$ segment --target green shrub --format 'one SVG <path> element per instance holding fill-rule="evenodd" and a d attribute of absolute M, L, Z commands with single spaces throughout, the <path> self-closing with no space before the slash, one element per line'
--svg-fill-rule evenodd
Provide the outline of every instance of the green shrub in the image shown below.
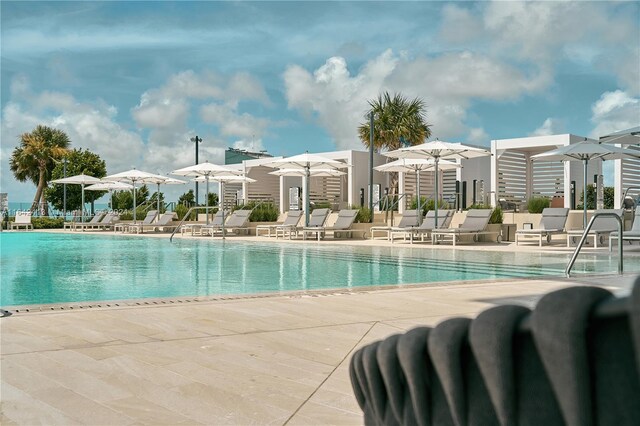
<path fill-rule="evenodd" d="M 249 222 L 273 222 L 277 221 L 279 215 L 279 211 L 275 204 L 270 202 L 268 203 L 252 201 L 247 204 L 243 206 L 238 206 L 233 209 L 234 211 L 240 209 L 248 210 L 252 210 L 252 211 L 249 217 Z"/>
<path fill-rule="evenodd" d="M 358 213 L 354 221 L 356 223 L 371 223 L 372 221 L 372 214 L 371 210 L 367 207 L 363 207 L 359 208 Z"/>
<path fill-rule="evenodd" d="M 595 184 L 587 184 L 587 209 L 596 209 L 597 200 Z M 604 187 L 603 191 L 604 193 L 604 209 L 612 209 L 614 205 L 614 187 Z M 576 209 L 581 210 L 583 209 L 583 203 L 584 195 L 583 191 L 580 191 L 580 204 L 576 206 Z"/>
<path fill-rule="evenodd" d="M 182 220 L 187 213 L 190 208 L 183 204 L 177 204 L 175 210 L 176 215 L 178 216 L 178 220 Z M 204 213 L 206 209 L 199 209 L 191 212 L 187 220 L 196 221 L 198 213 Z M 214 214 L 218 211 L 217 207 L 212 207 L 208 210 L 210 214 Z"/>
<path fill-rule="evenodd" d="M 425 216 L 427 212 L 435 209 L 435 199 L 427 199 L 423 196 L 420 197 L 421 200 L 422 212 Z M 439 199 L 438 208 L 441 209 L 449 209 L 449 204 L 445 201 Z M 417 207 L 417 198 L 413 196 L 409 209 L 414 211 Z"/>
<path fill-rule="evenodd" d="M 34 229 L 59 229 L 63 228 L 64 224 L 64 218 L 36 217 L 32 217 L 31 221 Z"/>
<path fill-rule="evenodd" d="M 489 224 L 503 224 L 503 212 L 501 207 L 497 206 L 493 209 L 489 220 Z M 475 209 L 492 209 L 491 205 L 483 204 L 474 204 L 469 206 L 468 210 Z"/>
<path fill-rule="evenodd" d="M 503 212 L 500 206 L 496 206 L 493 210 L 491 215 L 490 217 L 489 224 L 502 224 L 503 222 Z"/>
<path fill-rule="evenodd" d="M 527 205 L 527 209 L 529 213 L 542 213 L 544 208 L 548 208 L 550 204 L 550 200 L 545 197 L 533 197 L 529 199 Z"/>

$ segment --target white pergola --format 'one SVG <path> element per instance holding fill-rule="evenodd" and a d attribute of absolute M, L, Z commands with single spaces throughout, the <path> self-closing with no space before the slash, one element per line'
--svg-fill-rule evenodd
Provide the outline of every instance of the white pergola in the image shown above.
<path fill-rule="evenodd" d="M 623 199 L 626 191 L 629 190 L 629 194 L 637 196 L 640 192 L 640 159 L 626 159 L 614 160 L 614 208 L 621 208 Z M 616 132 L 602 136 L 599 139 L 601 143 L 608 143 L 615 144 L 616 146 L 640 151 L 640 126 Z"/>
<path fill-rule="evenodd" d="M 589 139 L 571 134 L 562 134 L 509 139 L 495 140 L 491 141 L 491 203 L 494 207 L 501 198 L 511 202 L 524 202 L 534 196 L 564 196 L 564 207 L 571 208 L 571 181 L 575 182 L 576 205 L 578 204 L 583 187 L 583 165 L 579 162 L 531 162 L 531 156 Z M 588 181 L 593 182 L 592 176 L 602 174 L 602 161 L 593 161 L 588 168 Z"/>

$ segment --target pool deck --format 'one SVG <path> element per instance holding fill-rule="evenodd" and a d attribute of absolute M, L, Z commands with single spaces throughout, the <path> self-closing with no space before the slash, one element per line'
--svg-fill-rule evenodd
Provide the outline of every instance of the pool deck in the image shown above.
<path fill-rule="evenodd" d="M 635 278 L 634 274 L 572 278 L 485 281 L 402 288 L 291 294 L 175 303 L 16 313 L 0 319 L 1 424 L 91 424 L 118 425 L 141 424 L 281 424 L 299 425 L 320 424 L 362 424 L 362 415 L 353 395 L 348 374 L 348 363 L 354 350 L 366 344 L 420 325 L 434 325 L 451 316 L 473 317 L 481 311 L 498 304 L 513 303 L 531 306 L 545 293 L 569 285 L 602 285 L 619 295 L 627 294 Z M 562 249 L 525 246 L 516 249 L 548 252 Z M 624 257 L 637 262 L 639 247 L 635 246 Z M 484 245 L 468 245 L 458 249 L 479 250 L 490 248 Z M 515 250 L 514 244 L 503 244 L 490 249 Z M 362 241 L 358 244 L 389 244 L 377 241 Z"/>

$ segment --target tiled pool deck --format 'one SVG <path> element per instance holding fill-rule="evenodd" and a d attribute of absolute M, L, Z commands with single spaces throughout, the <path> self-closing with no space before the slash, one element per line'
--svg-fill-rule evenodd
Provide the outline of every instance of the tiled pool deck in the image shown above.
<path fill-rule="evenodd" d="M 84 424 L 99 425 L 163 424 L 362 424 L 362 417 L 352 392 L 348 374 L 348 364 L 352 352 L 362 345 L 420 325 L 434 325 L 450 316 L 472 316 L 496 304 L 517 303 L 532 306 L 541 295 L 566 285 L 605 285 L 617 294 L 626 294 L 635 278 L 633 274 L 570 279 L 512 280 L 394 289 L 373 289 L 351 293 L 298 294 L 167 304 L 17 313 L 0 319 L 1 345 L 1 424 Z M 629 261 L 639 261 L 637 245 L 629 254 Z M 466 249 L 484 249 L 480 246 L 470 246 Z"/>

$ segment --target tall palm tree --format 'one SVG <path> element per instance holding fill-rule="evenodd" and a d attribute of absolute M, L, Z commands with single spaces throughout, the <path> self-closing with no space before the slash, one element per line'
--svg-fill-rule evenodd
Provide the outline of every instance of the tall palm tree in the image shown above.
<path fill-rule="evenodd" d="M 426 106 L 423 100 L 419 98 L 411 100 L 398 93 L 391 96 L 387 91 L 376 99 L 369 101 L 370 109 L 365 116 L 367 121 L 359 126 L 358 130 L 360 139 L 368 149 L 370 144 L 370 129 L 369 120 L 370 114 L 374 113 L 374 149 L 378 152 L 383 149 L 390 151 L 406 146 L 417 145 L 422 143 L 431 136 L 430 125 L 426 123 Z M 391 195 L 395 194 L 398 181 L 398 173 L 390 173 Z"/>
<path fill-rule="evenodd" d="M 32 132 L 21 134 L 20 139 L 20 145 L 15 148 L 10 159 L 10 169 L 17 180 L 23 182 L 30 180 L 38 186 L 31 208 L 31 212 L 37 209 L 39 204 L 43 206 L 44 214 L 49 215 L 44 190 L 51 176 L 51 172 L 55 166 L 55 161 L 60 159 L 67 154 L 70 141 L 68 137 L 63 131 L 45 126 L 39 125 Z"/>

